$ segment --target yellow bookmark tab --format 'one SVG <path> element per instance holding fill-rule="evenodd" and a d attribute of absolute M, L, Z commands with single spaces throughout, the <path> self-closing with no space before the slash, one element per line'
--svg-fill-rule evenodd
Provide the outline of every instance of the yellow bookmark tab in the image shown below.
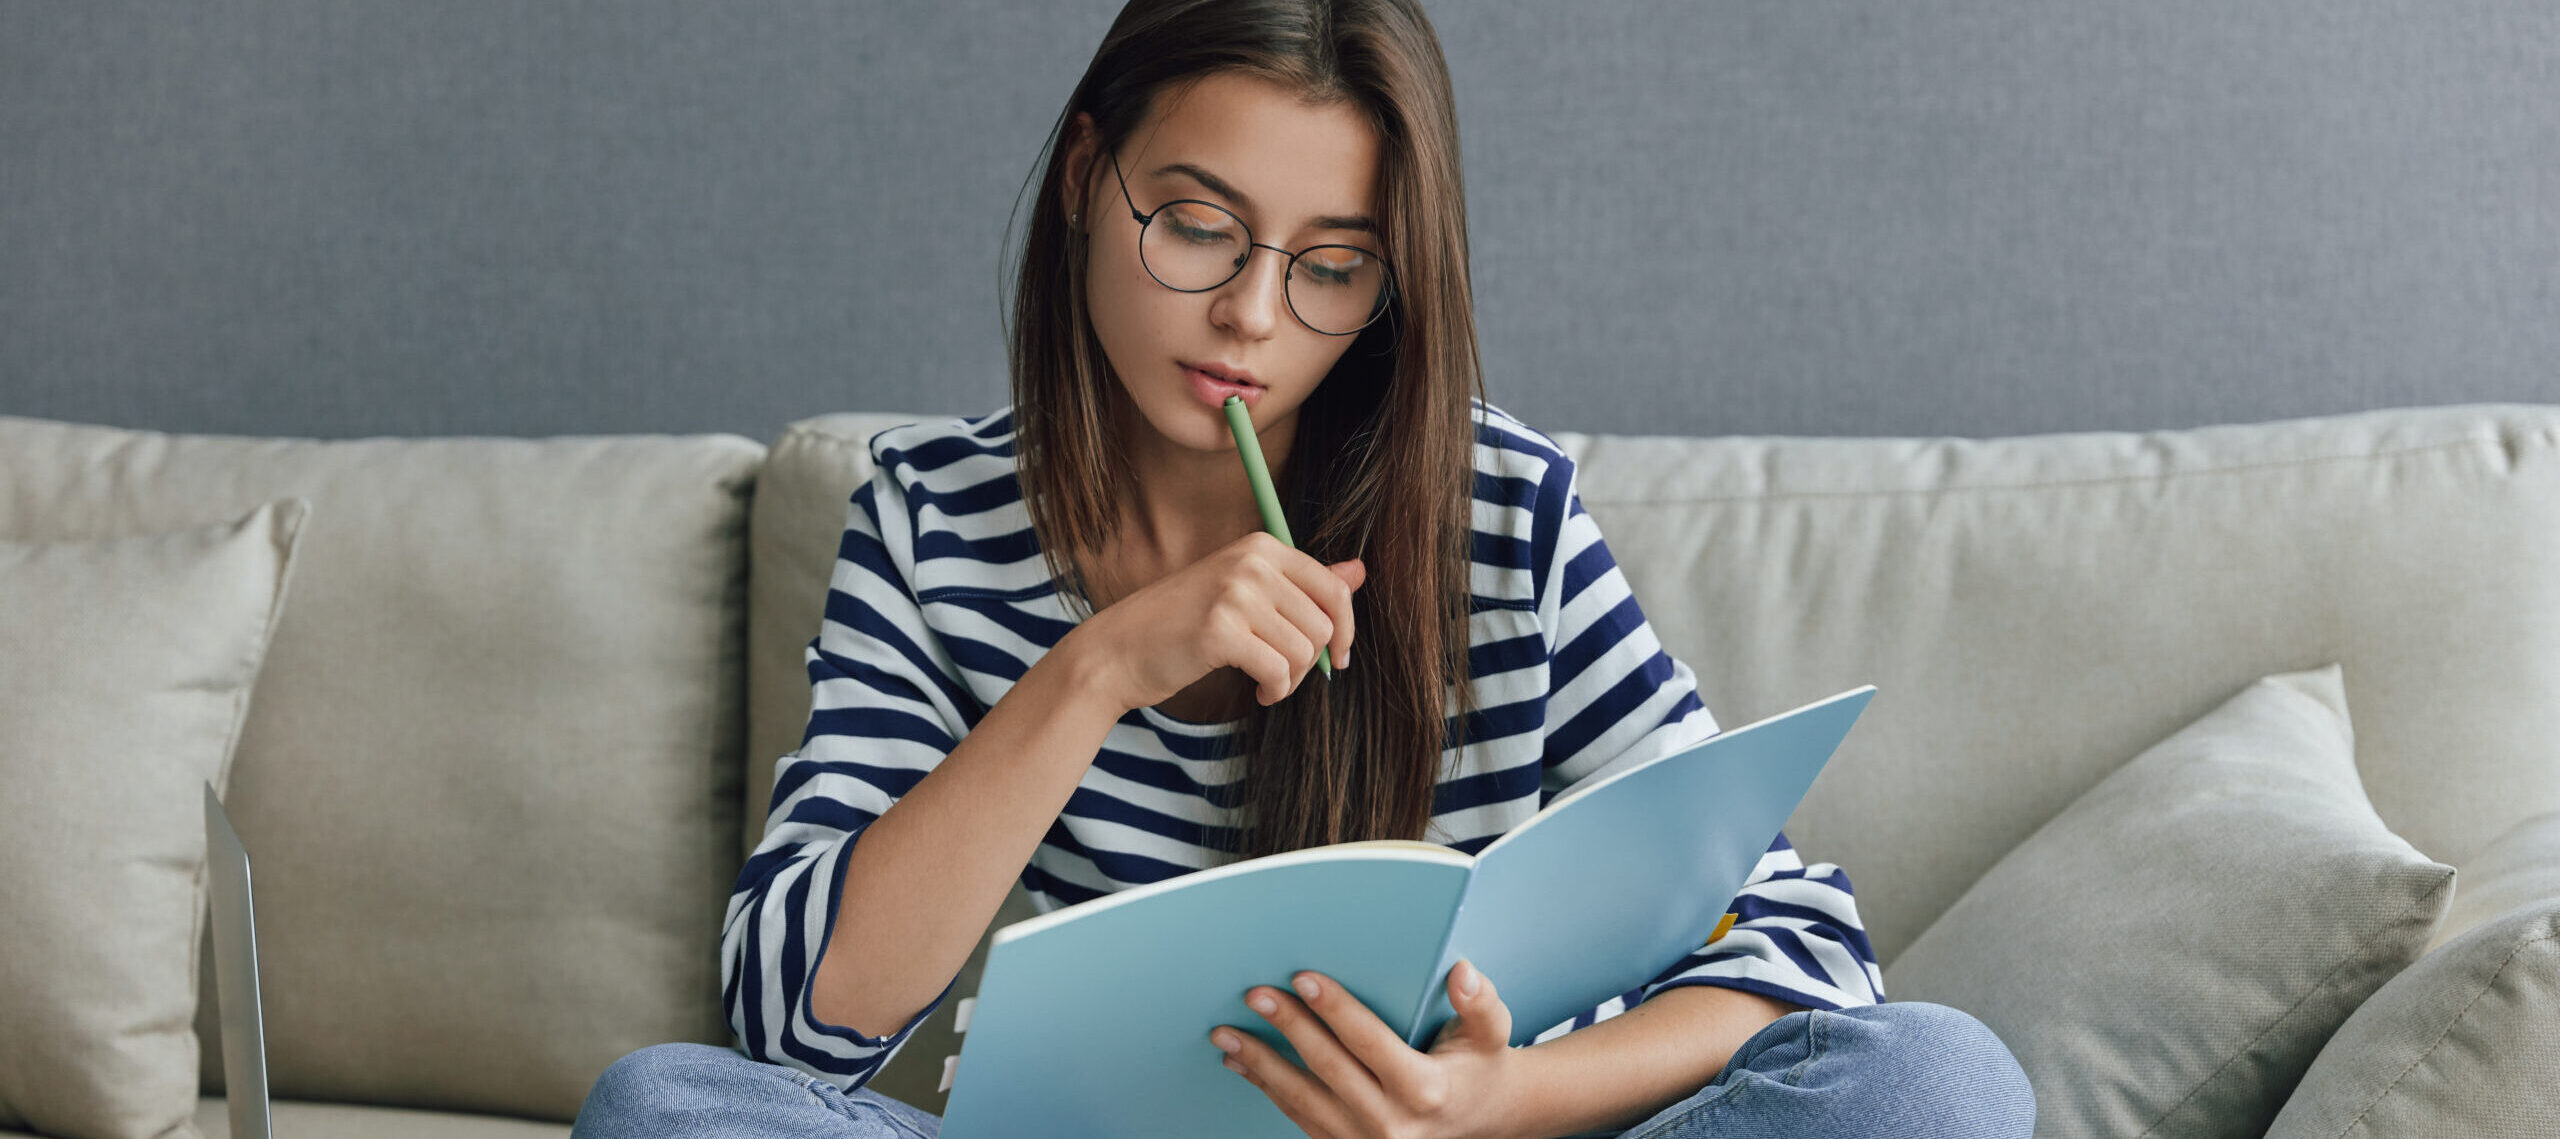
<path fill-rule="evenodd" d="M 1719 940 L 1726 934 L 1736 921 L 1737 915 L 1728 911 L 1720 920 L 1709 939 L 1709 943 Z"/>

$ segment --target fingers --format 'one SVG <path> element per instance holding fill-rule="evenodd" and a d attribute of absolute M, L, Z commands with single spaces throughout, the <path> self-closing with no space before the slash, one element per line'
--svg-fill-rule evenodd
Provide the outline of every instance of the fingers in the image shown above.
<path fill-rule="evenodd" d="M 1292 693 L 1314 666 L 1319 652 L 1327 653 L 1334 670 L 1347 669 L 1356 634 L 1352 595 L 1366 577 L 1366 565 L 1356 558 L 1328 566 L 1264 533 L 1249 534 L 1230 547 L 1223 574 L 1225 594 L 1218 607 L 1239 617 L 1251 635 L 1272 652 L 1241 644 L 1231 646 L 1230 662 L 1256 678 L 1259 703 L 1270 705 Z M 1283 663 L 1276 668 L 1269 663 L 1275 654 Z"/>
<path fill-rule="evenodd" d="M 1257 682 L 1257 700 L 1267 706 L 1289 693 L 1299 671 L 1290 658 L 1244 615 L 1238 614 L 1231 618 L 1232 627 L 1224 639 L 1227 644 L 1225 655 Z M 1267 622 L 1276 629 L 1286 624 L 1271 617 Z"/>
<path fill-rule="evenodd" d="M 1249 619 L 1254 636 L 1280 660 L 1277 668 L 1268 672 L 1254 672 L 1256 679 L 1263 682 L 1258 694 L 1265 705 L 1274 703 L 1291 693 L 1312 667 L 1318 643 L 1297 623 L 1266 603 L 1251 609 Z"/>
<path fill-rule="evenodd" d="M 1223 1058 L 1222 1063 L 1265 1094 L 1290 1121 L 1313 1139 L 1359 1136 L 1343 1100 L 1315 1075 L 1296 1066 L 1272 1046 L 1252 1034 L 1223 1025 L 1212 1032 L 1212 1042 L 1236 1045 L 1235 1051 Z M 1304 1047 L 1292 1039 L 1291 1043 L 1305 1056 Z"/>
<path fill-rule="evenodd" d="M 1335 565 L 1326 565 L 1302 555 L 1281 560 L 1280 565 L 1289 582 L 1324 615 L 1326 624 L 1307 627 L 1311 637 L 1328 644 L 1332 666 L 1338 670 L 1347 668 L 1355 631 L 1352 596 L 1360 581 L 1365 580 L 1365 567 L 1357 558 Z"/>
<path fill-rule="evenodd" d="M 1263 1015 L 1284 1033 L 1315 1072 L 1356 1108 L 1375 1108 L 1379 1097 L 1394 1100 L 1405 1112 L 1436 1112 L 1445 1106 L 1445 1083 L 1423 1053 L 1412 1048 L 1370 1008 L 1329 977 L 1306 970 L 1293 977 L 1296 1000 L 1276 988 L 1259 987 L 1252 992 L 1274 996 L 1274 1009 Z M 1375 1098 L 1364 1089 L 1377 1088 Z"/>
<path fill-rule="evenodd" d="M 1363 1040 L 1371 1030 L 1406 1057 L 1380 1053 L 1383 1061 L 1422 1060 L 1369 1010 L 1334 983 L 1310 972 L 1297 974 L 1300 986 L 1314 981 L 1320 1002 L 1334 1011 L 1335 1019 L 1321 1018 L 1301 996 L 1282 987 L 1256 986 L 1245 993 L 1245 1004 L 1283 1035 L 1305 1066 L 1303 1070 L 1256 1037 L 1224 1025 L 1212 1031 L 1213 1044 L 1222 1033 L 1243 1044 L 1233 1056 L 1235 1066 L 1293 1115 L 1303 1114 L 1341 1134 L 1368 1134 L 1370 1129 L 1350 1126 L 1354 1119 L 1379 1120 L 1401 1116 L 1370 1062 L 1347 1047 L 1338 1033 L 1347 1032 Z"/>
<path fill-rule="evenodd" d="M 1276 611 L 1293 626 L 1309 642 L 1309 655 L 1300 670 L 1313 666 L 1315 651 L 1348 634 L 1343 626 L 1325 609 L 1320 601 L 1303 591 L 1295 580 L 1284 575 L 1273 583 L 1271 600 Z"/>
<path fill-rule="evenodd" d="M 1448 995 L 1458 1018 L 1443 1028 L 1443 1037 L 1454 1035 L 1471 1038 L 1484 1045 L 1495 1047 L 1508 1047 L 1512 1028 L 1512 1019 L 1506 1004 L 1498 996 L 1491 980 L 1475 969 L 1470 961 L 1462 959 L 1451 969 L 1448 980 Z"/>

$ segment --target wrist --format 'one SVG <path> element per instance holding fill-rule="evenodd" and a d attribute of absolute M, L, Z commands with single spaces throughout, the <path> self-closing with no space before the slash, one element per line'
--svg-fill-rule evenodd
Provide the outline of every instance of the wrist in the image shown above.
<path fill-rule="evenodd" d="M 1071 630 L 1033 664 L 1031 671 L 1041 673 L 1044 680 L 1056 687 L 1060 700 L 1115 720 L 1134 707 L 1114 693 L 1109 683 L 1108 661 L 1088 648 L 1090 642 L 1078 638 L 1083 626 Z"/>
<path fill-rule="evenodd" d="M 1552 1108 L 1559 1100 L 1551 1083 L 1558 1077 L 1551 1052 L 1541 1052 L 1539 1044 L 1510 1047 L 1503 1056 L 1498 1107 L 1493 1113 L 1495 1129 L 1484 1134 L 1502 1139 L 1546 1139 L 1573 1131 L 1569 1121 L 1559 1118 Z"/>

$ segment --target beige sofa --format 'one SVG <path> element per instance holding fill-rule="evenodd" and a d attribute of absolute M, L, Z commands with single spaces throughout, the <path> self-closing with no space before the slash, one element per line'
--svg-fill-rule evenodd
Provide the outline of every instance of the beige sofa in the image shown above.
<path fill-rule="evenodd" d="M 562 1134 L 598 1072 L 624 1052 L 666 1040 L 727 1041 L 716 948 L 732 875 L 759 834 L 773 760 L 797 746 L 809 703 L 800 654 L 815 630 L 850 491 L 869 475 L 871 433 L 925 416 L 839 413 L 797 422 L 769 445 L 736 436 L 306 440 L 180 436 L 0 417 L 0 535 L 132 532 L 224 518 L 281 495 L 306 497 L 312 511 L 225 796 L 254 861 L 277 1131 L 288 1136 Z M 2008 851 L 2117 766 L 2265 674 L 2340 663 L 2355 721 L 2355 760 L 2379 817 L 2425 855 L 2460 868 L 2509 827 L 2560 803 L 2560 407 L 2479 404 L 2152 433 L 2091 433 L 1988 440 L 1555 436 L 1580 464 L 1582 493 L 1666 647 L 1695 669 L 1708 706 L 1730 727 L 1866 682 L 1879 694 L 1788 829 L 1801 851 L 1848 869 L 1892 996 L 1895 957 Z M 958 1046 L 944 1005 L 873 1085 L 938 1112 L 941 1059 Z M 210 984 L 201 1011 L 205 1133 L 224 1133 Z M 1000 922 L 1030 913 L 1019 889 Z"/>

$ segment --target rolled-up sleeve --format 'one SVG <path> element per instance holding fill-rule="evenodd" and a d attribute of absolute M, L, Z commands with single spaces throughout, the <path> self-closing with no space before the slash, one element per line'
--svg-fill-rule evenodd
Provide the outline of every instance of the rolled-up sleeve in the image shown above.
<path fill-rule="evenodd" d="M 1689 747 L 1720 730 L 1698 693 L 1694 672 L 1662 648 L 1581 498 L 1571 458 L 1559 458 L 1541 479 L 1531 544 L 1537 566 L 1540 616 L 1550 654 L 1542 803 L 1589 777 Z M 1630 1007 L 1668 989 L 1686 985 L 1711 985 L 1746 990 L 1811 1008 L 1834 1009 L 1883 1001 L 1882 981 L 1845 872 L 1829 862 L 1806 865 L 1782 832 L 1759 861 L 1731 905 L 1737 923 L 1722 937 L 1704 945 L 1615 1002 Z M 1596 1019 L 1587 1012 L 1574 1028 Z"/>
<path fill-rule="evenodd" d="M 950 753 L 979 713 L 949 655 L 926 624 L 910 584 L 914 560 L 913 524 L 896 472 L 885 462 L 851 498 L 819 632 L 804 652 L 813 706 L 801 745 L 777 763 L 764 838 L 744 865 L 729 900 L 721 938 L 723 999 L 731 1028 L 749 1056 L 802 1070 L 849 1091 L 867 1083 L 950 993 L 950 984 L 896 1032 L 881 1037 L 823 1022 L 811 1011 L 810 983 L 826 953 L 862 953 L 863 946 L 829 944 L 837 922 L 846 859 L 866 828 Z"/>

